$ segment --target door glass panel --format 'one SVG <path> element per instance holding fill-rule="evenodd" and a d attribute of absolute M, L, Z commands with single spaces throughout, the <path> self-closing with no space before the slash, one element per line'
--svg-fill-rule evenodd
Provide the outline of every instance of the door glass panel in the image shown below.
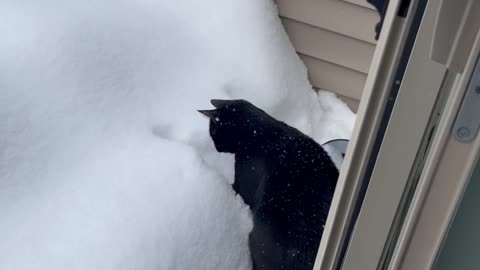
<path fill-rule="evenodd" d="M 439 254 L 434 270 L 448 270 L 452 269 L 475 270 L 480 268 L 480 217 L 479 213 L 480 199 L 480 160 L 478 160 L 473 172 L 458 209 L 445 240 L 443 247 Z"/>

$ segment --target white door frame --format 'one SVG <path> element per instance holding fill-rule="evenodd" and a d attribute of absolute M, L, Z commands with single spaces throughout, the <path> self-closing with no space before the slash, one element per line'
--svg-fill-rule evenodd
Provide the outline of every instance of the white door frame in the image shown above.
<path fill-rule="evenodd" d="M 314 269 L 318 270 L 337 269 L 341 261 L 342 253 L 348 234 L 349 227 L 353 221 L 353 214 L 357 205 L 359 195 L 370 161 L 374 155 L 373 150 L 379 127 L 383 119 L 385 108 L 389 98 L 389 93 L 394 81 L 396 70 L 402 54 L 413 18 L 413 12 L 409 12 L 406 18 L 397 17 L 397 12 L 400 7 L 401 0 L 391 0 L 385 16 L 382 29 L 370 67 L 369 73 L 361 99 L 353 132 L 340 173 L 336 190 L 325 227 Z M 415 6 L 418 0 L 412 0 L 411 6 Z"/>
<path fill-rule="evenodd" d="M 480 50 L 480 33 L 476 23 L 474 28 L 462 18 L 460 25 L 469 31 L 466 36 L 462 31 L 460 37 L 472 37 L 472 44 L 461 44 L 469 38 L 455 40 L 452 44 L 463 50 L 453 50 L 444 63 L 438 63 L 431 59 L 436 47 L 432 40 L 438 40 L 438 21 L 440 6 L 451 1 L 431 1 L 427 4 L 414 46 L 378 153 L 363 202 L 357 220 L 352 219 L 353 210 L 358 204 L 358 193 L 369 162 L 373 155 L 372 151 L 394 74 L 413 15 L 409 12 L 405 21 L 401 23 L 395 15 L 400 1 L 390 1 L 383 28 L 360 105 L 358 118 L 340 175 L 339 180 L 314 270 L 331 270 L 338 269 L 349 270 L 396 269 L 406 270 L 415 269 L 431 269 L 466 184 L 480 146 L 480 135 L 471 143 L 457 143 L 451 132 L 452 127 Z M 406 192 L 415 170 L 420 170 L 418 183 L 413 190 L 414 194 L 406 209 L 406 217 L 398 222 L 398 211 L 404 202 Z M 426 140 L 429 144 L 425 164 L 418 165 L 419 156 L 425 149 Z M 398 241 L 390 241 L 395 223 L 400 226 Z M 433 138 L 429 137 L 432 127 L 432 118 L 437 120 Z M 352 235 L 348 239 L 347 228 L 351 223 L 355 224 Z M 387 247 L 392 249 L 391 260 L 385 260 Z M 348 245 L 343 261 L 340 252 L 347 241 Z M 461 0 L 468 5 L 476 0 Z M 440 106 L 442 94 L 447 101 Z M 419 1 L 412 1 L 413 7 Z M 465 18 L 472 14 L 464 13 Z"/>
<path fill-rule="evenodd" d="M 439 252 L 469 180 L 473 169 L 479 157 L 480 149 L 480 135 L 477 134 L 474 140 L 470 142 L 459 142 L 455 137 L 454 123 L 466 92 L 473 89 L 466 89 L 472 77 L 472 73 L 477 64 L 477 76 L 480 71 L 480 31 L 479 31 L 469 59 L 466 64 L 463 74 L 459 76 L 450 94 L 441 120 L 439 124 L 439 129 L 432 143 L 432 151 L 430 152 L 416 190 L 389 267 L 390 270 L 429 269 L 433 267 Z M 478 113 L 475 117 L 480 118 Z"/>

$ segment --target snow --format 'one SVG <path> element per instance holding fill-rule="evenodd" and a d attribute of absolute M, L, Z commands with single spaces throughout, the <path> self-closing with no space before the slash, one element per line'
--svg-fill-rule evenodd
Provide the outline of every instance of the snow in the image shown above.
<path fill-rule="evenodd" d="M 276 117 L 298 128 L 321 143 L 334 138 L 349 138 L 355 116 L 332 94 L 312 91 L 304 67 L 290 44 L 277 16 L 276 8 L 270 0 L 210 0 L 206 1 L 126 0 L 114 1 L 2 0 L 0 7 L 0 269 L 12 270 L 29 269 L 158 269 L 249 269 L 248 234 L 252 226 L 249 210 L 228 184 L 233 182 L 233 156 L 216 153 L 208 133 L 208 123 L 195 109 L 211 109 L 210 98 L 246 98 Z"/>

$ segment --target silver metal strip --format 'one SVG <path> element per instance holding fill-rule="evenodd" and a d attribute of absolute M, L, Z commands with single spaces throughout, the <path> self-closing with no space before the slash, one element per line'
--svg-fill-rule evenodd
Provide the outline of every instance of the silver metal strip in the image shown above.
<path fill-rule="evenodd" d="M 468 143 L 472 142 L 477 135 L 480 127 L 480 58 L 478 58 L 476 66 L 474 72 L 471 78 L 468 86 L 467 91 L 464 97 L 452 131 L 455 138 L 458 142 L 464 143 Z"/>

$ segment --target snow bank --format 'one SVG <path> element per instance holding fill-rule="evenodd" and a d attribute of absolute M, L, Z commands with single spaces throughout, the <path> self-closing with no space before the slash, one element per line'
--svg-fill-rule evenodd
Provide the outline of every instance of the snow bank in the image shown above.
<path fill-rule="evenodd" d="M 227 184 L 233 182 L 233 160 L 231 156 L 217 154 L 208 135 L 208 122 L 195 110 L 210 108 L 210 98 L 246 98 L 276 117 L 300 129 L 320 142 L 339 137 L 349 137 L 354 115 L 330 93 L 315 94 L 307 80 L 305 68 L 294 52 L 277 17 L 275 6 L 268 0 L 218 0 L 198 1 L 134 0 L 115 1 L 3 0 L 0 4 L 0 269 L 204 269 L 208 270 L 250 269 L 247 240 L 251 224 L 248 210 Z"/>

